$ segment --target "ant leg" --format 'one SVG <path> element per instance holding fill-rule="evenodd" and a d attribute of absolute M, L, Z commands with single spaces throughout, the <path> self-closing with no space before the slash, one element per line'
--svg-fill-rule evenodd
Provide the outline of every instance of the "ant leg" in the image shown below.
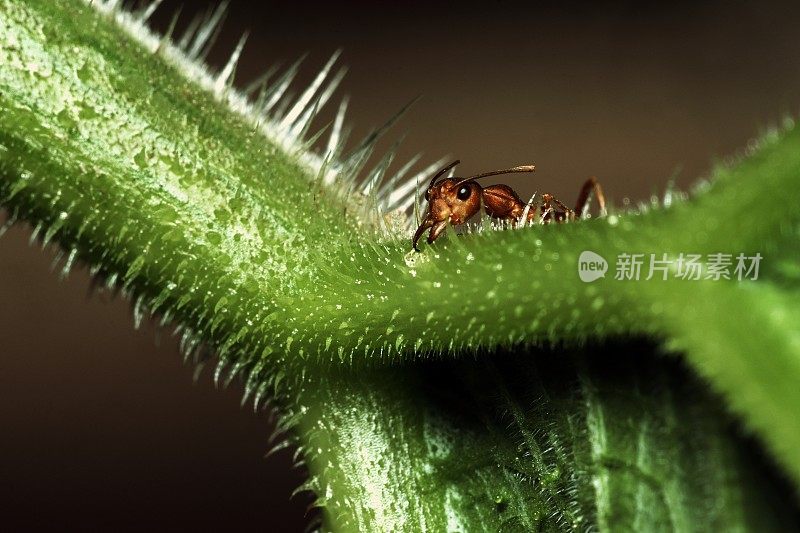
<path fill-rule="evenodd" d="M 550 194 L 544 194 L 543 198 L 545 202 L 543 205 L 552 213 L 552 217 L 556 222 L 573 221 L 576 217 L 575 212 L 569 208 L 559 200 Z M 555 203 L 556 208 L 550 207 L 550 202 Z"/>
<path fill-rule="evenodd" d="M 433 221 L 427 218 L 420 224 L 413 237 L 412 242 L 412 247 L 416 252 L 420 252 L 418 246 L 418 242 L 421 237 L 425 231 L 433 226 Z"/>
<path fill-rule="evenodd" d="M 575 214 L 579 219 L 582 215 L 587 206 L 592 191 L 597 199 L 600 213 L 601 216 L 606 216 L 606 211 L 605 198 L 601 187 L 596 177 L 592 176 L 586 180 L 581 188 L 576 205 Z"/>
<path fill-rule="evenodd" d="M 447 227 L 449 221 L 443 220 L 438 222 L 433 225 L 428 237 L 427 240 L 428 243 L 431 244 L 442 234 Z"/>

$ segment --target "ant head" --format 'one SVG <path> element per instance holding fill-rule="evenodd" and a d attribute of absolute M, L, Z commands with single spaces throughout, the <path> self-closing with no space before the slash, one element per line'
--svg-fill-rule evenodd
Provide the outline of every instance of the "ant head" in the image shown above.
<path fill-rule="evenodd" d="M 459 164 L 461 160 L 455 160 L 444 167 L 437 172 L 431 179 L 428 187 L 425 193 L 425 200 L 429 202 L 431 201 L 432 192 L 436 181 L 449 171 Z"/>
<path fill-rule="evenodd" d="M 482 187 L 476 182 L 470 179 L 450 178 L 445 178 L 434 184 L 427 192 L 429 216 L 436 220 L 447 219 L 453 224 L 462 224 L 480 210 Z"/>
<path fill-rule="evenodd" d="M 439 170 L 431 179 L 425 194 L 425 198 L 428 203 L 428 211 L 425 219 L 432 224 L 443 221 L 458 224 L 463 223 L 480 209 L 480 194 L 481 188 L 479 184 L 469 178 L 465 180 L 453 177 L 442 177 L 460 162 L 456 160 Z"/>
<path fill-rule="evenodd" d="M 464 178 L 440 178 L 461 162 L 456 160 L 439 170 L 431 179 L 425 194 L 425 198 L 428 203 L 428 210 L 422 223 L 417 230 L 412 241 L 415 250 L 418 241 L 421 236 L 428 228 L 432 228 L 428 239 L 429 243 L 436 239 L 444 230 L 448 222 L 455 225 L 462 224 L 480 210 L 482 188 L 475 180 L 489 176 L 509 173 L 524 172 L 531 172 L 535 169 L 533 165 L 516 167 L 509 169 L 493 171 Z"/>
<path fill-rule="evenodd" d="M 448 177 L 440 180 L 443 175 L 459 164 L 461 160 L 455 160 L 437 172 L 431 179 L 425 194 L 425 199 L 430 205 L 440 199 L 444 199 L 450 205 L 454 206 L 461 202 L 469 202 L 476 199 L 480 195 L 481 187 L 475 180 L 482 178 L 501 174 L 531 172 L 535 170 L 535 165 L 519 166 L 507 169 L 492 171 L 475 175 L 465 178 Z"/>

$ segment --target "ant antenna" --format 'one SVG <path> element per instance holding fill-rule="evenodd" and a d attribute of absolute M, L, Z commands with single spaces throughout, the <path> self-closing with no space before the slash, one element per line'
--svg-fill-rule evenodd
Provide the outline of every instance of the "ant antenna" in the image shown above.
<path fill-rule="evenodd" d="M 460 160 L 455 160 L 437 172 L 433 177 L 430 182 L 428 189 L 432 187 L 438 178 L 439 178 L 454 167 L 460 164 Z"/>
<path fill-rule="evenodd" d="M 463 179 L 455 184 L 454 188 L 468 181 L 474 180 L 490 176 L 513 173 L 526 173 L 535 171 L 535 165 L 524 165 L 507 169 L 491 171 L 471 176 Z"/>

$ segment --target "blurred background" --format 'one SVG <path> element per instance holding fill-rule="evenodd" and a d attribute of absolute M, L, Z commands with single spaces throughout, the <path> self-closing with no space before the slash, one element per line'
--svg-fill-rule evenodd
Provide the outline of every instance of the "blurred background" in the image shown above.
<path fill-rule="evenodd" d="M 212 65 L 223 65 L 244 30 L 251 33 L 237 71 L 237 84 L 244 85 L 276 62 L 287 65 L 308 51 L 296 88 L 300 91 L 337 48 L 344 48 L 340 63 L 350 69 L 338 94 L 351 96 L 349 119 L 357 140 L 420 94 L 422 98 L 383 141 L 383 147 L 407 133 L 398 155 L 399 162 L 424 151 L 421 167 L 446 154 L 462 159 L 461 175 L 535 161 L 538 172 L 532 177 L 502 177 L 526 198 L 536 190 L 549 191 L 572 205 L 583 178 L 598 175 L 613 203 L 637 202 L 662 193 L 671 177 L 684 189 L 709 170 L 713 160 L 737 152 L 752 136 L 800 108 L 800 49 L 797 45 L 800 9 L 797 3 L 677 2 L 524 3 L 494 1 L 446 6 L 411 0 L 402 3 L 336 2 L 318 4 L 231 1 L 225 26 L 209 58 Z M 302 531 L 307 523 L 308 496 L 289 497 L 303 479 L 303 470 L 292 469 L 291 450 L 264 459 L 273 425 L 268 415 L 239 407 L 240 387 L 216 391 L 208 371 L 193 382 L 193 368 L 182 363 L 174 338 L 148 324 L 135 331 L 128 302 L 102 295 L 88 297 L 89 275 L 78 268 L 63 282 L 50 267 L 55 252 L 28 246 L 29 228 L 16 227 L 0 240 L 0 480 L 0 526 L 30 529 L 157 529 Z M 183 4 L 177 32 L 217 1 L 164 1 L 151 23 L 165 29 L 176 9 Z M 319 126 L 332 117 L 332 110 L 320 116 Z"/>

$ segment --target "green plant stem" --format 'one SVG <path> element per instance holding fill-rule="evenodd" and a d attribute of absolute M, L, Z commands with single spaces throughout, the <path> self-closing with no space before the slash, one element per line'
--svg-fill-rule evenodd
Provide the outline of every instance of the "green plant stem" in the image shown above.
<path fill-rule="evenodd" d="M 656 357 L 651 343 L 636 342 L 592 347 L 584 351 L 547 350 L 517 353 L 495 353 L 476 361 L 427 363 L 357 375 L 331 376 L 299 397 L 299 418 L 312 470 L 321 474 L 310 485 L 333 512 L 327 515 L 328 527 L 336 531 L 580 531 L 590 527 L 615 531 L 778 531 L 794 527 L 791 498 L 770 484 L 759 456 L 733 436 L 737 433 L 717 401 L 675 361 Z"/>
<path fill-rule="evenodd" d="M 149 311 L 181 325 L 185 352 L 192 354 L 202 341 L 219 353 L 221 377 L 244 376 L 249 396 L 279 398 L 288 425 L 298 425 L 301 445 L 311 442 L 314 424 L 330 422 L 321 456 L 342 469 L 329 468 L 309 455 L 333 524 L 369 524 L 380 517 L 364 513 L 376 501 L 388 523 L 400 516 L 399 500 L 417 489 L 421 473 L 420 452 L 427 445 L 419 425 L 420 413 L 437 413 L 437 406 L 414 397 L 417 387 L 392 383 L 396 365 L 425 365 L 438 358 L 462 358 L 476 351 L 542 344 L 577 346 L 587 341 L 646 335 L 684 352 L 690 365 L 705 377 L 746 425 L 757 434 L 795 483 L 800 481 L 800 424 L 795 414 L 800 406 L 800 331 L 795 317 L 800 310 L 800 187 L 800 131 L 792 124 L 764 136 L 747 158 L 716 170 L 712 182 L 687 202 L 573 224 L 450 237 L 410 257 L 408 235 L 386 237 L 374 223 L 382 217 L 361 208 L 365 198 L 347 192 L 348 182 L 325 186 L 303 140 L 286 143 L 255 118 L 229 109 L 236 95 L 224 77 L 214 95 L 182 74 L 195 67 L 178 60 L 167 43 L 151 48 L 135 41 L 108 17 L 77 0 L 0 0 L 0 201 L 16 219 L 30 222 L 44 242 L 57 241 L 67 253 L 65 273 L 77 259 L 134 299 L 137 316 Z M 612 275 L 589 285 L 576 277 L 577 259 L 582 250 L 592 250 L 611 261 L 621 253 L 761 253 L 765 261 L 758 281 L 616 281 Z M 347 452 L 400 431 L 405 452 L 373 457 L 393 464 L 366 476 L 389 476 L 395 487 L 384 500 L 385 478 L 364 479 Z M 516 487 L 532 510 L 523 520 L 539 520 L 553 501 L 504 482 L 507 470 L 487 467 L 484 487 L 467 478 L 455 484 L 471 493 Z M 470 453 L 489 455 L 510 434 L 483 430 Z M 413 520 L 440 515 L 448 484 L 442 481 L 434 493 L 436 512 L 421 505 L 407 510 Z M 564 514 L 559 523 L 577 524 L 576 518 L 612 527 L 618 519 L 581 510 Z M 737 470 L 734 460 L 720 451 L 718 475 Z M 467 390 L 468 396 L 485 394 L 500 385 L 490 380 Z M 582 484 L 581 463 L 566 464 L 576 485 Z M 603 407 L 584 394 L 585 416 Z M 533 462 L 526 466 L 539 476 L 552 465 Z M 469 428 L 448 420 L 443 427 L 469 435 Z M 404 381 L 414 383 L 422 370 L 409 366 Z M 370 434 L 359 420 L 385 422 Z M 524 402 L 518 410 L 524 418 L 536 407 Z M 481 377 L 466 357 L 464 373 Z M 622 453 L 611 462 L 630 465 L 631 458 Z M 340 402 L 334 383 L 351 392 Z M 302 417 L 301 407 L 317 412 L 317 419 Z M 466 506 L 456 518 L 472 521 Z M 667 470 L 666 482 L 682 473 Z"/>

